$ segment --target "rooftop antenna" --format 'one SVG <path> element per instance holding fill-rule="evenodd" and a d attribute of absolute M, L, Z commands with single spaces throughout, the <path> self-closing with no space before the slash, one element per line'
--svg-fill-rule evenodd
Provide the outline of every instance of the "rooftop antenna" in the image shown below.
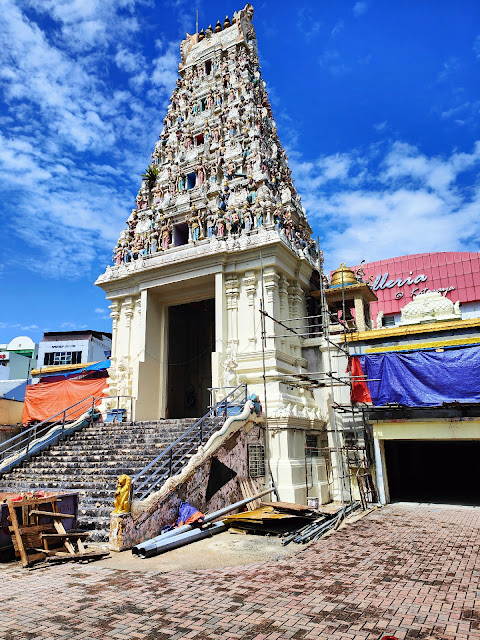
<path fill-rule="evenodd" d="M 198 8 L 196 11 L 196 32 L 198 35 Z"/>

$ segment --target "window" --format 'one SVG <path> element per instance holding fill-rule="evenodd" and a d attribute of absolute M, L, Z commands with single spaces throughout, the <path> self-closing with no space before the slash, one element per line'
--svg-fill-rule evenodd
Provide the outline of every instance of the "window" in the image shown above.
<path fill-rule="evenodd" d="M 319 454 L 319 448 L 318 435 L 314 434 L 309 434 L 307 433 L 305 437 L 305 457 L 317 457 Z"/>
<path fill-rule="evenodd" d="M 212 67 L 212 64 L 211 60 L 207 60 L 205 63 L 205 73 L 206 75 L 210 75 Z"/>
<path fill-rule="evenodd" d="M 75 352 L 46 352 L 44 356 L 44 366 L 52 366 L 71 364 L 77 364 L 81 363 L 82 351 L 77 351 Z"/>
<path fill-rule="evenodd" d="M 195 187 L 196 181 L 196 173 L 194 172 L 187 174 L 187 189 L 189 190 Z"/>
<path fill-rule="evenodd" d="M 395 326 L 395 319 L 394 315 L 386 315 L 385 317 L 384 315 L 382 322 L 383 326 L 388 327 Z"/>
<path fill-rule="evenodd" d="M 248 462 L 249 476 L 252 478 L 263 477 L 265 474 L 265 461 L 264 446 L 261 444 L 247 444 L 248 456 Z"/>
<path fill-rule="evenodd" d="M 204 138 L 203 134 L 199 134 L 195 136 L 196 146 L 198 146 L 204 143 Z"/>

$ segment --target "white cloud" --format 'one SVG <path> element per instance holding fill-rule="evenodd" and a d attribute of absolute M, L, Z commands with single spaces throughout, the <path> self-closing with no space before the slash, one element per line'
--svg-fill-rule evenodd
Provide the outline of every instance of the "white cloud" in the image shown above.
<path fill-rule="evenodd" d="M 480 185 L 467 189 L 462 181 L 464 172 L 477 170 L 480 165 L 480 142 L 476 143 L 471 153 L 452 152 L 448 157 L 432 157 L 422 153 L 412 145 L 398 141 L 379 152 L 378 147 L 347 154 L 320 157 L 313 162 L 299 162 L 298 155 L 290 162 L 297 187 L 311 224 L 321 232 L 320 243 L 328 262 L 327 268 L 335 268 L 343 261 L 350 264 L 358 264 L 362 258 L 371 261 L 407 254 L 449 250 L 477 250 L 480 237 Z"/>
<path fill-rule="evenodd" d="M 358 1 L 360 2 L 356 2 L 353 8 L 353 13 L 355 17 L 358 17 L 366 12 L 368 8 L 368 3 L 363 1 Z"/>
<path fill-rule="evenodd" d="M 332 30 L 331 31 L 331 37 L 334 38 L 339 35 L 340 32 L 343 31 L 344 27 L 344 22 L 343 20 L 339 20 L 334 26 Z"/>
<path fill-rule="evenodd" d="M 137 52 L 137 53 L 130 51 L 124 47 L 118 47 L 115 57 L 115 62 L 119 68 L 129 73 L 139 72 L 146 67 L 146 61 L 145 57 Z"/>
<path fill-rule="evenodd" d="M 473 50 L 476 55 L 476 57 L 480 59 L 480 35 L 478 35 L 475 39 L 473 46 Z"/>
<path fill-rule="evenodd" d="M 173 89 L 178 76 L 177 72 L 179 60 L 178 47 L 175 43 L 171 43 L 166 46 L 164 53 L 153 60 L 153 70 L 151 80 L 153 85 L 159 87 L 159 86 L 164 87 L 169 94 Z"/>
<path fill-rule="evenodd" d="M 349 67 L 345 63 L 339 51 L 332 49 L 326 49 L 322 54 L 318 60 L 320 66 L 328 71 L 334 75 L 338 75 L 349 71 Z"/>
<path fill-rule="evenodd" d="M 64 322 L 60 324 L 60 328 L 62 329 L 69 330 L 80 330 L 87 329 L 89 325 L 83 324 L 79 324 L 76 322 Z"/>
<path fill-rule="evenodd" d="M 384 122 L 380 122 L 373 125 L 374 129 L 379 132 L 382 132 L 386 130 L 388 126 L 388 121 L 382 121 Z"/>
<path fill-rule="evenodd" d="M 75 279 L 89 274 L 92 278 L 102 270 L 129 212 L 154 143 L 162 127 L 158 101 L 159 93 L 166 98 L 175 84 L 179 53 L 177 44 L 164 43 L 164 52 L 157 61 L 155 83 L 151 82 L 144 69 L 146 60 L 135 50 L 134 26 L 129 22 L 133 9 L 145 0 L 124 0 L 102 3 L 97 0 L 18 0 L 2 0 L 2 18 L 0 25 L 0 89 L 4 94 L 5 114 L 1 121 L 3 132 L 0 136 L 0 192 L 5 201 L 15 192 L 15 206 L 4 224 L 4 232 L 17 237 L 25 244 L 22 266 L 49 277 Z M 98 37 L 98 48 L 105 47 L 114 36 L 123 44 L 109 58 L 105 55 L 98 64 L 100 53 L 87 51 L 96 32 L 95 21 L 100 21 L 106 34 Z M 108 64 L 122 66 L 129 75 L 130 90 L 120 89 L 110 82 Z M 63 25 L 54 40 L 35 21 L 40 12 Z M 71 46 L 64 42 L 75 25 L 79 26 L 79 37 Z M 155 85 L 155 100 L 150 102 L 144 98 Z M 80 56 L 74 50 L 83 47 L 84 53 Z"/>
<path fill-rule="evenodd" d="M 33 7 L 37 12 L 46 14 L 60 25 L 59 36 L 62 40 L 62 44 L 73 50 L 83 51 L 92 49 L 96 50 L 107 45 L 113 38 L 124 37 L 139 30 L 138 22 L 134 15 L 136 6 L 147 4 L 144 0 L 110 0 L 106 2 L 98 0 L 20 0 L 20 5 L 26 8 Z"/>

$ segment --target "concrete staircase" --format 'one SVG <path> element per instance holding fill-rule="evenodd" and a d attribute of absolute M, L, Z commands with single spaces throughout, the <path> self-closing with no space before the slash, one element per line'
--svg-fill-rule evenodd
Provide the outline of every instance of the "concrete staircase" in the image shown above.
<path fill-rule="evenodd" d="M 90 541 L 108 541 L 110 514 L 113 508 L 114 493 L 119 475 L 127 474 L 133 477 L 195 423 L 196 418 L 150 422 L 105 424 L 95 423 L 86 427 L 8 472 L 0 476 L 0 492 L 19 492 L 23 490 L 74 491 L 80 493 L 79 527 L 91 532 Z"/>

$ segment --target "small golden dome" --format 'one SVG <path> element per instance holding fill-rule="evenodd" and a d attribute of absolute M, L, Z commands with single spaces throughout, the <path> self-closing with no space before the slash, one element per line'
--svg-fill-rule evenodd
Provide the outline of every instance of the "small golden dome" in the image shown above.
<path fill-rule="evenodd" d="M 218 19 L 214 30 L 216 34 L 217 33 L 221 31 L 222 31 L 222 27 L 220 22 Z"/>
<path fill-rule="evenodd" d="M 225 29 L 231 26 L 230 20 L 228 16 L 229 15 L 227 15 L 224 21 L 223 25 L 223 29 Z"/>
<path fill-rule="evenodd" d="M 203 29 L 199 32 L 198 37 L 198 42 L 202 41 L 205 37 L 205 33 Z"/>
<path fill-rule="evenodd" d="M 342 277 L 343 279 L 343 286 L 349 286 L 347 285 L 357 284 L 357 280 L 354 272 L 350 268 L 346 267 L 345 263 L 341 263 L 340 267 L 332 274 L 330 287 L 342 286 Z"/>

